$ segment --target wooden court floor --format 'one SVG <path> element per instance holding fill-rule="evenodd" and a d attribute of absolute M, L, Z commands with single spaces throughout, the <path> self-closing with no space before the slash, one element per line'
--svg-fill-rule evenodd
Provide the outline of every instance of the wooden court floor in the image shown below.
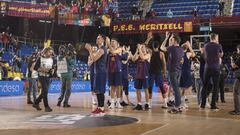
<path fill-rule="evenodd" d="M 107 110 L 107 115 L 112 116 L 123 116 L 137 119 L 137 122 L 121 125 L 97 126 L 99 123 L 94 123 L 94 127 L 89 127 L 76 123 L 81 123 L 81 121 L 89 115 L 94 106 L 91 105 L 91 98 L 90 93 L 86 92 L 87 93 L 72 93 L 70 100 L 71 108 L 60 108 L 56 106 L 58 94 L 49 95 L 49 105 L 53 108 L 53 112 L 47 113 L 43 111 L 37 111 L 29 105 L 26 104 L 26 96 L 6 97 L 0 97 L 0 135 L 141 135 L 186 135 L 240 135 L 240 116 L 230 116 L 227 111 L 231 111 L 233 106 L 232 99 L 232 93 L 226 93 L 226 103 L 217 103 L 221 111 L 213 112 L 209 109 L 199 110 L 196 100 L 196 95 L 187 95 L 190 101 L 188 110 L 186 110 L 181 114 L 170 114 L 161 108 L 162 103 L 162 99 L 160 94 L 155 93 L 153 97 L 153 108 L 148 111 L 135 111 L 129 106 L 122 109 Z M 131 101 L 136 102 L 135 93 L 130 93 Z M 68 120 L 64 119 L 68 116 Z M 112 122 L 110 118 L 108 122 Z M 43 109 L 42 102 L 41 104 Z"/>

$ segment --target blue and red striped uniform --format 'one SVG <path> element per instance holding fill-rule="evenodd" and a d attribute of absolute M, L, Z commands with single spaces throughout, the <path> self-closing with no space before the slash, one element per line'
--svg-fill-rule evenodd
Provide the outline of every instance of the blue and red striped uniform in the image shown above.
<path fill-rule="evenodd" d="M 110 53 L 108 56 L 108 82 L 109 86 L 118 86 L 122 85 L 122 74 L 121 59 L 121 55 L 116 54 L 114 55 Z"/>
<path fill-rule="evenodd" d="M 149 68 L 149 62 L 146 60 L 142 60 L 138 59 L 137 62 L 137 71 L 136 73 L 134 85 L 136 89 L 147 89 L 149 86 L 149 81 L 148 83 L 149 76 L 149 72 L 148 74 Z"/>

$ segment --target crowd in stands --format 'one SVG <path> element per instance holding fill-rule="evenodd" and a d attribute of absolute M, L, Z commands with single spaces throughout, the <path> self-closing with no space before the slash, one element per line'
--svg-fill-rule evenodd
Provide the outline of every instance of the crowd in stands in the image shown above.
<path fill-rule="evenodd" d="M 213 0 L 211 4 L 206 3 L 206 2 L 201 5 L 193 3 L 197 1 L 193 1 L 192 5 L 190 1 L 183 1 L 178 6 L 177 3 L 178 1 L 173 0 L 168 2 L 164 0 L 160 1 L 148 0 L 134 0 L 130 1 L 122 0 L 68 0 L 70 1 L 64 0 L 36 0 L 36 3 L 47 4 L 52 6 L 56 6 L 58 8 L 58 12 L 66 13 L 79 14 L 80 20 L 89 18 L 93 21 L 97 20 L 103 16 L 111 19 L 112 20 L 130 19 L 134 20 L 139 19 L 149 19 L 163 17 L 167 18 L 180 17 L 192 17 L 197 18 L 195 17 L 210 16 L 216 16 L 214 15 L 224 16 L 225 2 L 221 0 L 218 2 Z M 172 8 L 171 6 L 175 1 L 175 5 Z M 169 7 L 168 9 L 169 10 L 165 11 L 165 7 Z M 32 0 L 28 0 L 29 3 Z M 185 9 L 181 7 L 186 7 Z M 203 6 L 206 4 L 206 7 Z"/>
<path fill-rule="evenodd" d="M 80 0 L 68 1 L 62 0 L 58 0 L 56 1 L 48 1 L 48 4 L 57 6 L 59 12 L 69 12 L 75 14 L 80 14 L 81 19 L 90 18 L 90 19 L 94 19 L 102 16 L 103 15 L 107 15 L 111 18 L 113 19 L 117 19 L 119 17 L 118 8 L 118 4 L 117 0 Z"/>
<path fill-rule="evenodd" d="M 201 10 L 213 10 L 205 13 L 208 14 L 211 16 L 224 16 L 225 4 L 225 2 L 221 0 L 218 2 L 207 5 L 205 6 L 212 6 L 207 9 L 206 7 L 206 9 L 202 7 L 203 5 L 193 4 L 197 1 L 192 1 L 193 3 L 192 5 L 190 1 L 182 1 L 182 3 L 173 0 L 171 1 L 161 1 L 143 0 L 139 0 L 141 1 L 137 1 L 131 5 L 131 15 L 132 15 L 131 19 L 135 20 L 136 18 L 139 19 L 149 19 L 160 17 L 170 18 L 177 17 L 183 17 L 180 15 L 197 18 L 195 17 L 202 17 L 203 12 L 205 12 Z M 165 15 L 161 15 L 162 11 L 163 13 L 165 9 L 162 8 L 167 8 L 169 5 L 169 8 Z M 127 14 L 127 10 L 124 11 L 126 12 L 119 15 L 122 16 L 122 14 Z M 170 8 L 176 8 L 175 11 L 174 11 Z M 185 9 L 180 9 L 183 7 L 188 7 Z M 123 0 L 121 1 L 121 0 L 119 2 L 127 2 Z M 146 2 L 149 4 L 144 4 Z M 209 4 L 207 3 L 202 3 L 205 4 Z M 182 14 L 179 12 L 183 12 Z M 147 8 L 150 7 L 149 9 Z M 143 11 L 146 10 L 148 11 Z"/>

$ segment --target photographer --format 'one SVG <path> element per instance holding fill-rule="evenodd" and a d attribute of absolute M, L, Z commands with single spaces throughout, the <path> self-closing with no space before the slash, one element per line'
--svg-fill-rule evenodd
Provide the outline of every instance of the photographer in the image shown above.
<path fill-rule="evenodd" d="M 13 62 L 14 73 L 15 72 L 21 72 L 21 66 L 22 66 L 21 62 L 21 58 L 19 56 L 15 55 L 12 60 Z"/>
<path fill-rule="evenodd" d="M 1 75 L 0 80 L 7 80 L 8 72 L 7 65 L 6 67 L 7 62 L 5 61 L 0 57 L 0 67 Z"/>
<path fill-rule="evenodd" d="M 62 84 L 60 98 L 59 96 L 57 106 L 61 107 L 61 103 L 63 100 L 64 97 L 65 99 L 63 105 L 63 107 L 71 107 L 68 103 L 70 95 L 71 95 L 71 89 L 73 74 L 72 70 L 74 65 L 75 65 L 74 55 L 74 51 L 73 48 L 74 48 L 70 43 L 66 49 L 65 46 L 60 46 L 59 51 L 59 55 L 57 58 L 57 74 L 60 75 L 61 81 Z"/>
<path fill-rule="evenodd" d="M 231 115 L 240 115 L 240 67 L 239 69 L 240 65 L 240 45 L 238 45 L 237 48 L 237 52 L 235 52 L 231 58 L 231 65 L 232 67 L 236 78 L 234 84 L 233 89 L 234 105 L 234 110 L 229 112 Z"/>
<path fill-rule="evenodd" d="M 44 50 L 42 52 L 42 56 L 38 58 L 34 67 L 34 70 L 37 71 L 38 71 L 39 78 L 40 84 L 41 82 L 42 89 L 41 93 L 34 103 L 33 106 L 35 108 L 39 111 L 40 110 L 42 110 L 39 106 L 40 101 L 43 99 L 44 106 L 45 108 L 45 112 L 50 112 L 53 110 L 49 107 L 48 102 L 48 90 L 50 82 L 50 77 L 54 72 L 53 68 L 54 64 L 52 56 L 54 52 L 52 48 L 50 47 L 46 47 L 48 48 L 44 48 Z"/>
<path fill-rule="evenodd" d="M 220 98 L 222 103 L 225 103 L 224 89 L 225 87 L 225 79 L 227 78 L 228 74 L 229 71 L 227 66 L 223 60 L 221 58 L 220 63 L 221 61 L 220 68 L 220 76 L 219 85 Z M 219 94 L 217 94 L 217 100 L 216 100 L 218 103 L 219 95 Z"/>
<path fill-rule="evenodd" d="M 27 95 L 27 104 L 33 104 L 32 100 L 31 99 L 31 93 L 32 91 L 33 99 L 34 103 L 36 99 L 37 86 L 38 87 L 37 83 L 38 75 L 37 71 L 34 70 L 34 68 L 37 58 L 37 53 L 33 53 L 29 60 L 28 59 L 27 76 L 29 83 L 29 87 Z"/>

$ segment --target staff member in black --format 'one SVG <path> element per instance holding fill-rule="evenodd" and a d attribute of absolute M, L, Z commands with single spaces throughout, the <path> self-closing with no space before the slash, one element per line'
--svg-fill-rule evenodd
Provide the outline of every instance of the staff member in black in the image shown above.
<path fill-rule="evenodd" d="M 48 90 L 50 82 L 50 75 L 55 72 L 53 72 L 53 59 L 52 57 L 53 53 L 54 53 L 52 48 L 50 47 L 43 49 L 43 53 L 41 57 L 39 57 L 34 67 L 34 70 L 38 71 L 39 76 L 39 80 L 41 84 L 42 88 L 42 90 L 39 96 L 36 100 L 34 104 L 33 103 L 33 107 L 37 109 L 37 110 L 41 110 L 40 106 L 39 108 L 39 104 L 41 100 L 42 98 L 43 100 L 44 105 L 45 109 L 45 112 L 50 112 L 53 110 L 49 107 L 48 102 Z"/>

